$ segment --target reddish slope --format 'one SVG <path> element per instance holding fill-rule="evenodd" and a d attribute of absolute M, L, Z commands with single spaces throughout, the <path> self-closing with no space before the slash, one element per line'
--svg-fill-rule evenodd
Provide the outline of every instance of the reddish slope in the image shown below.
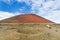
<path fill-rule="evenodd" d="M 22 14 L 24 15 L 20 15 L 9 18 L 4 20 L 0 21 L 1 24 L 1 22 L 4 23 L 53 23 L 53 22 L 46 19 L 34 14 Z"/>

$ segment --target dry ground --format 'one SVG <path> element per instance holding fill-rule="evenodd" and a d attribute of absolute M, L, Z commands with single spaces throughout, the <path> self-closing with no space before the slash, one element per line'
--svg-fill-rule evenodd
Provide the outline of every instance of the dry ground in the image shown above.
<path fill-rule="evenodd" d="M 46 25 L 48 24 L 25 24 L 21 23 L 23 24 L 15 23 L 17 24 L 13 23 L 9 24 L 10 23 L 0 23 L 0 40 L 60 40 L 60 24 L 49 24 L 51 28 L 50 30 Z"/>

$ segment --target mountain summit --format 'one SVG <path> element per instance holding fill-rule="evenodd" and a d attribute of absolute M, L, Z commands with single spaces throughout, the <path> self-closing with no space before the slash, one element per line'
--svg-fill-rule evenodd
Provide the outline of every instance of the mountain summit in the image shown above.
<path fill-rule="evenodd" d="M 10 18 L 5 19 L 0 21 L 0 23 L 55 23 L 42 17 L 34 14 L 22 14 L 20 15 L 14 16 Z"/>

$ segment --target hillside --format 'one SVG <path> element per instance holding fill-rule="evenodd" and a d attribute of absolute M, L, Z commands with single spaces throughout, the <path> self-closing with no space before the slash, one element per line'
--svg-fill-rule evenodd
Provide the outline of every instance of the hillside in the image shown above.
<path fill-rule="evenodd" d="M 1 23 L 55 23 L 51 21 L 40 16 L 33 14 L 22 14 L 20 15 L 14 16 L 10 18 L 5 19 L 1 21 L 0 22 Z"/>

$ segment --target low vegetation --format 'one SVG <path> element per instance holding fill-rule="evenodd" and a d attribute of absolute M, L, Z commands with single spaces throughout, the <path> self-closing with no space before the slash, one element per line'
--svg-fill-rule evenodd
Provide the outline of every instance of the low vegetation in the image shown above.
<path fill-rule="evenodd" d="M 22 23 L 23 24 L 19 23 L 10 23 L 12 24 L 6 23 L 1 23 L 0 26 L 0 40 L 60 40 L 60 24 L 50 24 L 48 25 L 52 28 L 50 30 L 46 25 L 48 24 L 32 24 L 34 23 L 30 24 L 26 24 Z"/>

